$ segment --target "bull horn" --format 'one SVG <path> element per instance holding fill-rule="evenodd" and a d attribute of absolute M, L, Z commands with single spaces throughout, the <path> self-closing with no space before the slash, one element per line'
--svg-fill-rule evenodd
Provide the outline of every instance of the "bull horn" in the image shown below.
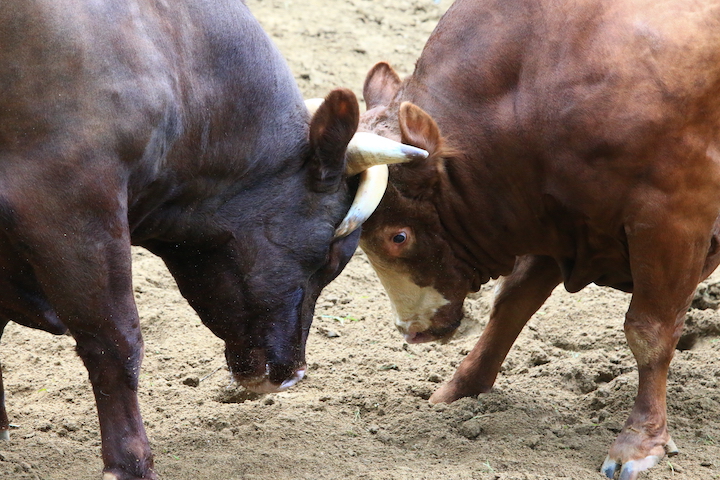
<path fill-rule="evenodd" d="M 348 177 L 360 173 L 360 181 L 355 198 L 347 214 L 335 232 L 335 238 L 341 238 L 350 234 L 369 218 L 379 204 L 386 190 L 388 181 L 388 164 L 406 162 L 421 158 L 427 158 L 428 153 L 424 150 L 397 142 L 377 135 L 364 132 L 357 132 L 347 147 L 348 164 L 346 170 Z"/>
<path fill-rule="evenodd" d="M 355 198 L 347 214 L 335 231 L 335 238 L 341 238 L 350 234 L 369 218 L 379 204 L 387 187 L 388 179 L 388 169 L 387 164 L 410 162 L 416 159 L 423 159 L 428 157 L 428 152 L 412 146 L 400 143 L 378 135 L 366 132 L 356 132 L 347 147 L 347 157 L 346 176 L 352 176 L 360 174 L 360 181 Z M 322 98 L 305 99 L 305 105 L 312 116 L 323 102 Z"/>
<path fill-rule="evenodd" d="M 347 147 L 347 155 L 348 163 L 346 167 L 346 174 L 351 177 L 375 165 L 382 165 L 409 162 L 418 159 L 428 158 L 428 152 L 419 148 L 401 143 L 372 133 L 364 132 L 356 132 Z"/>
<path fill-rule="evenodd" d="M 360 225 L 366 221 L 375 210 L 379 204 L 385 192 L 388 181 L 388 169 L 387 165 L 376 165 L 365 170 L 360 173 L 360 181 L 357 192 L 352 204 L 345 217 L 335 231 L 334 238 L 341 238 L 348 235 L 357 229 Z"/>

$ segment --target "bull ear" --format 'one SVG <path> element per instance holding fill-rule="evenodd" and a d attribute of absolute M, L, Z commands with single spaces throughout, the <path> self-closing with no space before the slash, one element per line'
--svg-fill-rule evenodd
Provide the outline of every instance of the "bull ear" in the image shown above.
<path fill-rule="evenodd" d="M 443 140 L 438 126 L 431 116 L 419 107 L 409 102 L 402 102 L 398 116 L 402 143 L 418 147 L 427 151 L 429 155 L 427 158 L 420 158 L 402 166 L 397 170 L 403 172 L 403 183 L 408 194 L 414 197 L 422 197 L 431 195 L 439 184 L 441 175 L 444 170 Z"/>
<path fill-rule="evenodd" d="M 359 119 L 359 107 L 356 97 L 349 89 L 337 89 L 330 92 L 313 116 L 310 125 L 309 141 L 312 154 L 312 158 L 309 167 L 313 191 L 327 192 L 336 190 L 345 176 L 345 152 L 348 144 L 357 130 Z"/>
<path fill-rule="evenodd" d="M 430 155 L 439 150 L 442 142 L 439 128 L 433 118 L 422 109 L 410 102 L 402 102 L 399 113 L 399 123 L 401 134 L 401 142 L 407 144 L 426 150 Z"/>
<path fill-rule="evenodd" d="M 401 80 L 393 68 L 387 62 L 381 62 L 374 65 L 366 76 L 363 89 L 363 95 L 368 110 L 379 105 L 388 105 L 395 96 L 401 84 Z"/>

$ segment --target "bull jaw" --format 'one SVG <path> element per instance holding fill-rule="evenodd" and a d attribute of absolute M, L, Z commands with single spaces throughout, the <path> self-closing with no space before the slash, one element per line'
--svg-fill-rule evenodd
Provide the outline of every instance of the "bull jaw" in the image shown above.
<path fill-rule="evenodd" d="M 390 299 L 395 319 L 395 324 L 407 343 L 421 343 L 435 340 L 435 336 L 426 332 L 432 328 L 432 319 L 440 308 L 451 302 L 433 287 L 421 287 L 414 283 L 407 274 L 387 270 L 377 265 L 372 264 Z"/>
<path fill-rule="evenodd" d="M 438 339 L 435 336 L 429 333 L 423 331 L 423 332 L 404 333 L 403 336 L 405 342 L 409 344 L 427 343 Z"/>

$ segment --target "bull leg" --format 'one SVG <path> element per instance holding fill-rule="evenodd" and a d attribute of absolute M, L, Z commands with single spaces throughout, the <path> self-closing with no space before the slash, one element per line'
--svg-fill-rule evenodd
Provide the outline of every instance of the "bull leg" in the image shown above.
<path fill-rule="evenodd" d="M 128 275 L 116 298 L 105 298 L 90 311 L 84 311 L 80 314 L 68 316 L 67 324 L 77 343 L 77 352 L 87 368 L 95 397 L 102 439 L 102 455 L 106 480 L 154 479 L 152 455 L 141 418 L 137 393 L 140 366 L 143 353 L 143 342 L 139 326 L 139 319 L 130 290 L 130 279 Z M 113 291 L 112 280 L 103 283 Z M 107 296 L 102 292 L 95 292 L 101 296 Z"/>
<path fill-rule="evenodd" d="M 105 480 L 155 479 L 152 456 L 141 417 L 137 393 L 140 366 L 143 354 L 143 342 L 139 326 L 139 320 L 130 287 L 130 252 L 128 246 L 107 255 L 123 258 L 121 270 L 114 265 L 101 273 L 106 274 L 112 271 L 115 278 L 108 278 L 103 275 L 96 276 L 85 267 L 83 274 L 95 277 L 92 283 L 100 287 L 84 286 L 92 292 L 81 297 L 79 302 L 59 301 L 59 294 L 69 299 L 79 297 L 78 290 L 62 292 L 58 291 L 56 282 L 50 290 L 49 296 L 77 343 L 76 349 L 88 371 L 95 398 L 102 440 L 102 456 L 104 464 Z M 60 271 L 67 272 L 71 266 Z"/>
<path fill-rule="evenodd" d="M 5 404 L 5 398 L 4 385 L 2 375 L 2 367 L 0 364 L 0 440 L 9 440 L 9 430 L 10 426 Z M 0 338 L 8 322 L 8 319 L 0 319 Z"/>
<path fill-rule="evenodd" d="M 108 199 L 103 197 L 78 202 L 60 211 L 45 199 L 64 198 L 50 194 L 37 194 L 32 198 L 41 198 L 46 204 L 34 204 L 17 216 L 24 221 L 13 232 L 32 267 L 41 288 L 60 319 L 76 340 L 78 353 L 87 368 L 95 397 L 102 440 L 102 456 L 104 464 L 104 480 L 123 480 L 156 479 L 151 452 L 140 414 L 137 392 L 140 366 L 143 353 L 143 342 L 139 326 L 139 318 L 132 293 L 130 240 L 125 211 L 121 206 L 105 211 L 93 211 L 86 218 L 80 213 L 88 210 L 88 205 L 116 205 L 117 197 Z M 69 190 L 88 193 L 90 188 Z"/>
<path fill-rule="evenodd" d="M 697 284 L 703 272 L 710 243 L 697 218 L 663 222 L 645 222 L 638 235 L 628 231 L 630 262 L 633 275 L 633 295 L 626 317 L 624 328 L 628 344 L 637 362 L 639 377 L 638 391 L 633 408 L 622 430 L 611 447 L 601 470 L 608 478 L 613 478 L 618 467 L 622 464 L 620 480 L 635 480 L 641 472 L 656 465 L 667 451 L 674 454 L 677 450 L 667 430 L 666 397 L 667 375 L 677 342 L 680 337 L 686 312 Z"/>
<path fill-rule="evenodd" d="M 518 257 L 513 273 L 501 280 L 498 285 L 489 321 L 475 347 L 461 363 L 451 380 L 436 391 L 430 398 L 430 403 L 450 403 L 460 398 L 488 392 L 494 383 L 503 361 L 517 337 L 529 319 L 542 305 L 561 280 L 561 273 L 555 261 L 551 257 L 535 256 Z"/>

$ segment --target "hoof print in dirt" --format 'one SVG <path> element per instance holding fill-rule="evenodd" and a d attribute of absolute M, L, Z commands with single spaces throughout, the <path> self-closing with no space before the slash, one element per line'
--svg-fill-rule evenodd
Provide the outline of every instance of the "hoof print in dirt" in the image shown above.
<path fill-rule="evenodd" d="M 243 403 L 247 401 L 255 401 L 265 396 L 265 394 L 252 392 L 242 387 L 230 387 L 221 390 L 215 397 L 215 401 L 222 403 Z"/>

